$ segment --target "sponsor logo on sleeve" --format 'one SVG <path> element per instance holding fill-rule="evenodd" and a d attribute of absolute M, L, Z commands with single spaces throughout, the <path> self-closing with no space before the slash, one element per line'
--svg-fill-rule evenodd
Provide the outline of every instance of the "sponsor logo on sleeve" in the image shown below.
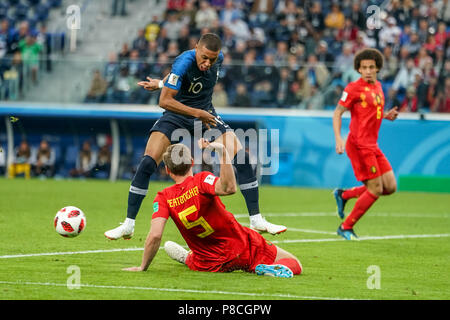
<path fill-rule="evenodd" d="M 168 80 L 168 83 L 174 86 L 176 86 L 178 82 L 179 78 L 179 76 L 172 73 L 171 73 Z"/>
<path fill-rule="evenodd" d="M 208 184 L 213 185 L 213 184 L 215 180 L 215 176 L 213 175 L 209 175 L 205 178 L 204 182 Z"/>

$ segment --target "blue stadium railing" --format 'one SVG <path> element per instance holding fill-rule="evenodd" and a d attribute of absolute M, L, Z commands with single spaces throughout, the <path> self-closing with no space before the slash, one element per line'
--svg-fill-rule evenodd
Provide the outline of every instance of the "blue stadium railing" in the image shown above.
<path fill-rule="evenodd" d="M 64 177 L 74 160 L 68 148 L 77 149 L 85 139 L 96 142 L 99 135 L 112 137 L 112 162 L 109 177 L 112 180 L 131 177 L 133 168 L 142 155 L 149 130 L 162 113 L 162 109 L 155 106 L 109 105 L 71 105 L 16 103 L 0 103 L 0 144 L 7 155 L 7 163 L 11 162 L 11 152 L 22 139 L 26 139 L 33 145 L 37 145 L 42 138 L 49 140 L 50 144 L 58 148 L 59 174 Z M 261 182 L 274 185 L 315 187 L 319 188 L 350 187 L 358 183 L 354 178 L 350 163 L 347 157 L 335 153 L 331 111 L 314 111 L 241 108 L 243 109 L 218 108 L 218 112 L 231 127 L 245 134 L 256 132 L 258 137 L 259 171 Z M 450 115 L 428 113 L 424 115 L 402 113 L 397 121 L 383 123 L 380 133 L 379 142 L 381 148 L 389 159 L 397 177 L 450 177 Z M 343 135 L 348 133 L 349 117 L 343 117 Z"/>

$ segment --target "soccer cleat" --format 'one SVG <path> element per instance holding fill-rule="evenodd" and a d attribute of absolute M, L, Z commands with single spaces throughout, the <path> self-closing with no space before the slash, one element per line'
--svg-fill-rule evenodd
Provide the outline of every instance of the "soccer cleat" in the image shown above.
<path fill-rule="evenodd" d="M 105 232 L 104 234 L 108 239 L 112 240 L 116 240 L 123 237 L 126 240 L 130 240 L 133 235 L 134 231 L 134 227 L 122 223 L 120 226 L 113 229 Z"/>
<path fill-rule="evenodd" d="M 183 264 L 185 264 L 186 259 L 188 255 L 188 251 L 178 244 L 176 243 L 171 241 L 167 241 L 164 245 L 164 249 L 170 258 L 179 262 Z"/>
<path fill-rule="evenodd" d="M 278 225 L 267 222 L 264 218 L 262 218 L 255 221 L 251 220 L 250 224 L 250 228 L 260 233 L 268 232 L 269 233 L 273 235 L 279 234 L 286 231 L 287 229 L 288 228 L 282 225 Z"/>
<path fill-rule="evenodd" d="M 344 219 L 345 215 L 344 210 L 347 200 L 342 198 L 342 193 L 345 191 L 342 189 L 335 189 L 333 192 L 333 194 L 335 198 L 337 206 L 337 212 L 340 218 L 343 219 Z"/>
<path fill-rule="evenodd" d="M 349 240 L 359 240 L 355 233 L 354 233 L 353 229 L 342 229 L 342 225 L 340 225 L 337 230 L 337 234 L 343 237 L 344 239 Z"/>
<path fill-rule="evenodd" d="M 255 267 L 255 273 L 258 275 L 262 275 L 275 277 L 286 278 L 292 278 L 293 276 L 293 272 L 286 266 L 279 264 L 275 265 L 260 264 Z"/>

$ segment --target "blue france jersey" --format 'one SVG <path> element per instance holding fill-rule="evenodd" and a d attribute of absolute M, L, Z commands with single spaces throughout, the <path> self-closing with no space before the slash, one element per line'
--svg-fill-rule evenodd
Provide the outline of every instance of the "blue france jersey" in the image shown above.
<path fill-rule="evenodd" d="M 195 58 L 195 48 L 184 52 L 177 57 L 173 63 L 171 72 L 164 85 L 167 87 L 179 91 L 175 96 L 176 100 L 192 108 L 204 109 L 208 109 L 212 107 L 212 96 L 214 87 L 217 81 L 220 67 L 223 61 L 224 57 L 222 52 L 219 53 L 218 60 L 205 72 L 199 70 Z"/>

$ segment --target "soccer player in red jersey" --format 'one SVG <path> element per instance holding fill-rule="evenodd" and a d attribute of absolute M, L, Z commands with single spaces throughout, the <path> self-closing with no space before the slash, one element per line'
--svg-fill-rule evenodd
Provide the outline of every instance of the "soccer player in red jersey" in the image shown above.
<path fill-rule="evenodd" d="M 166 242 L 164 248 L 170 257 L 188 266 L 191 270 L 215 272 L 229 272 L 235 270 L 254 272 L 259 275 L 268 275 L 280 277 L 290 277 L 302 273 L 302 267 L 299 261 L 295 256 L 264 239 L 259 233 L 238 223 L 231 212 L 227 211 L 219 196 L 225 196 L 237 192 L 236 179 L 229 155 L 223 144 L 216 142 L 209 143 L 202 138 L 199 143 L 201 148 L 215 151 L 221 159 L 220 177 L 216 177 L 211 172 L 203 172 L 193 175 L 192 169 L 193 161 L 189 148 L 182 144 L 176 144 L 169 146 L 163 157 L 167 172 L 176 184 L 158 192 L 153 204 L 154 212 L 152 218 L 151 227 L 147 237 L 141 265 L 137 267 L 126 268 L 125 271 L 146 271 L 154 258 L 159 248 L 165 225 L 169 217 L 172 218 L 191 251 L 189 252 L 181 246 L 171 241 Z"/>
<path fill-rule="evenodd" d="M 347 85 L 333 114 L 333 126 L 337 153 L 342 154 L 345 150 L 350 160 L 357 180 L 363 182 L 364 185 L 347 190 L 337 189 L 333 191 L 337 204 L 339 217 L 344 218 L 344 209 L 346 201 L 352 198 L 358 198 L 352 211 L 339 227 L 337 233 L 348 240 L 358 239 L 353 229 L 358 220 L 365 214 L 376 200 L 382 195 L 388 195 L 394 193 L 397 187 L 394 173 L 388 160 L 379 148 L 377 143 L 379 129 L 383 119 L 394 120 L 398 117 L 398 107 L 393 108 L 384 115 L 384 96 L 381 85 L 377 78 L 377 74 L 383 66 L 383 56 L 377 49 L 363 49 L 354 56 L 354 67 L 361 75 L 360 79 Z M 350 132 L 345 142 L 341 135 L 342 115 L 347 110 L 351 111 Z"/>

